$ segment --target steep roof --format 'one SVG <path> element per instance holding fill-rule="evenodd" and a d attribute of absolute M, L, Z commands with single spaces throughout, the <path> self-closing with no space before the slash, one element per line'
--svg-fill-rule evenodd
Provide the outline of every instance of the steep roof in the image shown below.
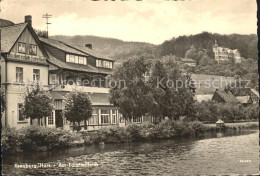
<path fill-rule="evenodd" d="M 233 88 L 230 90 L 233 95 L 238 96 L 249 96 L 251 92 L 250 88 Z"/>
<path fill-rule="evenodd" d="M 103 55 L 99 53 L 98 53 L 91 49 L 86 47 L 74 44 L 73 44 L 66 42 L 61 42 L 64 43 L 66 45 L 71 47 L 84 53 L 94 57 L 103 59 L 111 61 L 115 61 L 114 60 Z"/>
<path fill-rule="evenodd" d="M 259 91 L 258 91 L 254 89 L 249 89 L 256 95 L 259 99 Z"/>
<path fill-rule="evenodd" d="M 222 91 L 220 90 L 216 91 L 215 90 L 215 94 L 219 95 L 224 101 L 224 102 L 229 103 L 239 103 L 238 99 L 229 91 L 225 90 Z"/>
<path fill-rule="evenodd" d="M 67 53 L 69 53 L 79 55 L 86 56 L 86 54 L 75 49 L 64 44 L 63 42 L 56 40 L 48 38 L 45 38 L 39 37 L 40 41 L 46 44 L 50 45 L 63 51 Z"/>
<path fill-rule="evenodd" d="M 26 27 L 27 24 L 25 23 L 20 23 L 22 24 L 18 24 L 10 26 L 2 27 L 1 30 L 1 51 L 2 53 L 6 53 L 10 52 L 10 51 L 20 36 L 23 32 Z"/>
<path fill-rule="evenodd" d="M 68 69 L 71 70 L 75 70 L 85 72 L 96 73 L 107 74 L 111 74 L 113 71 L 110 69 L 103 68 L 91 66 L 92 65 L 83 65 L 71 63 L 62 61 L 63 60 L 58 59 L 53 56 L 48 52 L 47 52 L 49 57 L 48 60 L 50 63 L 60 68 Z"/>
<path fill-rule="evenodd" d="M 251 97 L 249 96 L 239 96 L 235 97 L 239 100 L 239 102 L 244 104 L 248 103 L 252 103 Z"/>
<path fill-rule="evenodd" d="M 106 57 L 100 54 L 89 48 L 85 47 L 70 43 L 53 39 L 48 38 L 40 38 L 41 41 L 47 44 L 69 53 L 81 55 L 89 55 L 94 57 L 103 59 L 107 60 L 114 61 L 113 59 Z"/>

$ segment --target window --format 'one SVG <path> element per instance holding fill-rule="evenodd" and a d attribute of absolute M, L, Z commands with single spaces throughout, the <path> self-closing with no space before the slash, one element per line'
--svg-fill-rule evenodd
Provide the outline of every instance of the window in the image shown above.
<path fill-rule="evenodd" d="M 33 55 L 37 55 L 37 46 L 32 44 L 30 44 L 29 47 L 29 54 Z"/>
<path fill-rule="evenodd" d="M 89 125 L 93 125 L 98 124 L 98 118 L 97 111 L 95 108 L 92 113 L 92 116 L 89 120 Z"/>
<path fill-rule="evenodd" d="M 50 84 L 58 84 L 57 74 L 50 74 Z"/>
<path fill-rule="evenodd" d="M 79 56 L 75 56 L 75 63 L 77 63 L 78 65 L 79 61 Z"/>
<path fill-rule="evenodd" d="M 87 65 L 87 58 L 85 57 L 75 55 L 67 54 L 66 55 L 66 62 L 69 62 L 78 64 Z"/>
<path fill-rule="evenodd" d="M 20 104 L 19 102 L 18 107 L 18 121 L 25 121 L 25 119 L 22 113 L 23 104 Z"/>
<path fill-rule="evenodd" d="M 39 81 L 40 79 L 40 70 L 38 69 L 33 69 L 33 81 Z"/>
<path fill-rule="evenodd" d="M 75 61 L 74 55 L 70 55 L 70 62 L 74 63 Z"/>
<path fill-rule="evenodd" d="M 18 42 L 18 52 L 21 53 L 26 53 L 26 43 Z"/>
<path fill-rule="evenodd" d="M 70 62 L 70 55 L 66 54 L 66 62 Z"/>
<path fill-rule="evenodd" d="M 116 124 L 117 122 L 117 110 L 112 110 L 112 124 Z"/>
<path fill-rule="evenodd" d="M 50 117 L 48 117 L 48 125 L 53 125 L 54 123 L 53 112 L 52 112 Z"/>
<path fill-rule="evenodd" d="M 109 110 L 101 110 L 101 124 L 108 124 L 109 122 Z"/>
<path fill-rule="evenodd" d="M 87 59 L 85 57 L 83 60 L 84 63 L 82 64 L 87 65 Z"/>
<path fill-rule="evenodd" d="M 112 69 L 112 64 L 113 66 L 112 62 L 108 61 L 100 60 L 96 60 L 96 66 L 99 67 L 108 68 Z"/>
<path fill-rule="evenodd" d="M 23 68 L 19 67 L 16 67 L 16 82 L 21 83 L 23 82 Z"/>
<path fill-rule="evenodd" d="M 84 57 L 79 57 L 79 64 L 84 64 Z"/>
<path fill-rule="evenodd" d="M 133 118 L 133 122 L 137 122 L 137 123 L 141 122 L 141 117 L 136 117 L 138 118 Z"/>

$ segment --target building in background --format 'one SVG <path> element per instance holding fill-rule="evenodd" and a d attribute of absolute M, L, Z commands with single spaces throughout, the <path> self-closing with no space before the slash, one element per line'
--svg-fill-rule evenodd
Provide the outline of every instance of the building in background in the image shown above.
<path fill-rule="evenodd" d="M 189 66 L 194 67 L 196 67 L 196 61 L 190 58 L 182 58 L 180 59 L 181 63 L 182 63 Z"/>
<path fill-rule="evenodd" d="M 219 47 L 216 40 L 215 43 L 213 46 L 213 51 L 215 56 L 215 60 L 219 63 L 225 61 L 229 61 L 233 59 L 234 59 L 235 64 L 236 63 L 241 63 L 241 55 L 239 51 L 237 50 L 239 49 L 230 50 L 232 49 L 221 47 L 220 45 Z"/>

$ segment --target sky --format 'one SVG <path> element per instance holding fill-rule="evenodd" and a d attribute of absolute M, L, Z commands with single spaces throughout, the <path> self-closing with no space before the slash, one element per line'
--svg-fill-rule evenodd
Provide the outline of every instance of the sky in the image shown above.
<path fill-rule="evenodd" d="M 257 9 L 257 5 L 255 0 L 190 0 L 183 1 L 163 0 L 144 0 L 140 1 L 134 0 L 122 0 L 108 1 L 102 0 L 98 1 L 84 0 L 2 0 L 1 7 L 0 18 L 10 20 L 16 23 L 24 22 L 24 15 L 32 15 L 32 24 L 35 29 L 46 30 L 45 19 L 41 16 L 46 13 L 51 14 L 52 18 L 48 21 L 52 23 L 49 27 L 49 35 L 91 35 L 121 39 L 125 41 L 136 41 L 156 44 L 160 44 L 166 40 L 183 35 L 190 35 L 199 33 L 205 31 L 222 34 L 230 34 L 234 33 L 243 34 L 256 34 L 257 26 L 257 19 L 256 15 Z"/>

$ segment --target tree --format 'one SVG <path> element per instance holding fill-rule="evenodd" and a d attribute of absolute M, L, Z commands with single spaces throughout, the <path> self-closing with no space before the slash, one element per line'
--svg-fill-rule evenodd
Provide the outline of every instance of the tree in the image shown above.
<path fill-rule="evenodd" d="M 35 32 L 38 37 L 47 38 L 48 38 L 47 33 L 47 31 L 40 30 L 34 29 Z"/>
<path fill-rule="evenodd" d="M 159 115 L 173 119 L 178 120 L 180 116 L 185 116 L 190 118 L 194 117 L 195 113 L 194 108 L 194 102 L 192 93 L 189 88 L 189 81 L 188 77 L 184 76 L 178 66 L 177 63 L 170 61 L 164 64 L 159 61 L 157 61 L 154 66 L 151 76 L 150 81 L 149 81 L 151 85 L 155 102 L 157 109 L 153 108 L 153 113 Z"/>
<path fill-rule="evenodd" d="M 111 96 L 111 100 L 115 106 L 119 107 L 119 110 L 125 119 L 129 120 L 141 117 L 147 113 L 154 102 L 150 89 L 151 90 L 148 84 L 146 84 L 146 80 L 145 75 L 149 72 L 149 68 L 150 64 L 146 63 L 144 57 L 133 58 L 123 63 L 123 65 L 116 70 L 112 76 L 112 80 L 116 82 L 114 86 L 111 88 L 110 92 Z"/>
<path fill-rule="evenodd" d="M 196 49 L 193 44 L 189 50 L 188 49 L 185 55 L 185 58 L 190 58 L 196 60 L 198 54 Z"/>
<path fill-rule="evenodd" d="M 41 118 L 45 118 L 45 124 L 46 122 L 46 117 L 51 116 L 51 115 L 53 108 L 52 99 L 49 93 L 48 92 L 43 90 L 38 83 L 37 84 L 33 84 L 26 87 L 26 90 L 24 96 L 23 115 L 26 118 L 30 118 L 31 120 L 31 125 L 32 123 L 32 119 L 38 119 L 38 125 L 40 125 L 40 120 Z"/>
<path fill-rule="evenodd" d="M 79 129 L 80 127 L 80 122 L 84 121 L 84 126 L 86 130 L 87 128 L 86 122 L 92 115 L 92 105 L 87 93 L 83 92 L 70 92 L 66 97 L 64 113 L 65 118 L 74 124 L 76 121 L 78 124 Z"/>
<path fill-rule="evenodd" d="M 0 91 L 1 95 L 1 113 L 3 116 L 4 110 L 5 112 L 6 107 L 5 94 L 3 89 L 0 90 L 1 92 Z"/>

